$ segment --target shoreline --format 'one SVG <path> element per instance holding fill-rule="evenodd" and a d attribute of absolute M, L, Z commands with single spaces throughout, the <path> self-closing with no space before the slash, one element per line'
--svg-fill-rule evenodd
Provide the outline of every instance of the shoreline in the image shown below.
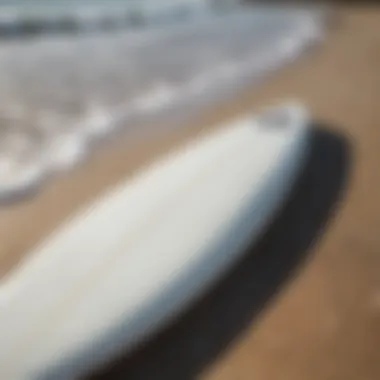
<path fill-rule="evenodd" d="M 71 94 L 75 99 L 60 105 L 60 95 L 51 94 L 52 100 L 48 99 L 46 87 L 55 83 L 49 72 L 55 67 L 46 66 L 47 84 L 34 81 L 24 90 L 28 93 L 24 101 L 26 105 L 25 115 L 9 115 L 9 130 L 4 132 L 3 139 L 9 138 L 17 151 L 30 141 L 24 149 L 29 156 L 28 166 L 13 165 L 14 176 L 11 167 L 9 175 L 2 177 L 0 188 L 0 202 L 9 203 L 20 194 L 28 194 L 28 187 L 32 192 L 49 178 L 69 170 L 92 155 L 93 150 L 101 148 L 110 139 L 112 134 L 127 134 L 134 139 L 134 135 L 149 134 L 150 129 L 168 129 L 179 127 L 182 123 L 191 122 L 193 116 L 227 101 L 246 88 L 264 81 L 277 70 L 297 59 L 307 50 L 319 43 L 323 33 L 323 22 L 316 20 L 317 14 L 301 12 L 295 16 L 290 30 L 285 29 L 285 35 L 272 35 L 270 50 L 259 44 L 251 46 L 247 52 L 241 52 L 236 57 L 232 55 L 232 42 L 218 45 L 222 52 L 220 61 L 210 58 L 211 62 L 200 67 L 198 60 L 202 61 L 202 49 L 199 57 L 188 63 L 189 67 L 180 59 L 179 65 L 185 66 L 172 75 L 169 70 L 160 74 L 160 64 L 156 67 L 147 89 L 141 94 L 134 94 L 133 87 L 128 95 L 123 93 L 129 82 L 118 85 L 112 90 L 118 94 L 113 101 L 122 102 L 118 105 L 93 102 L 91 90 L 101 92 L 94 97 L 112 97 L 110 84 L 101 82 L 104 87 L 99 90 L 97 80 L 85 78 L 78 86 L 74 85 L 62 88 L 62 92 Z M 70 55 L 67 64 L 72 68 L 58 67 L 58 74 L 69 77 L 72 69 L 78 76 L 84 68 L 75 69 L 76 65 L 81 64 L 81 57 L 73 49 L 74 58 Z M 123 76 L 123 71 L 107 76 L 108 70 L 114 65 L 101 62 L 91 75 L 101 74 L 113 83 L 119 76 Z M 117 44 L 112 48 L 111 61 L 116 60 L 118 69 L 122 62 L 117 62 Z M 54 112 L 44 104 L 40 104 L 45 95 L 47 101 L 58 107 Z M 34 130 L 37 137 L 38 155 L 30 138 Z M 248 22 L 253 15 L 249 15 L 248 19 L 241 16 L 237 19 L 232 18 L 234 25 L 239 21 Z M 17 159 L 17 154 L 10 149 L 9 166 Z M 23 86 L 16 81 L 9 84 L 10 90 Z M 218 21 L 216 26 L 223 29 L 218 31 L 218 36 L 224 37 L 223 27 Z M 238 28 L 235 32 L 236 40 L 243 31 Z M 49 47 L 36 45 L 41 50 L 52 48 L 50 42 Z M 7 118 L 6 105 L 3 117 L 6 125 Z M 36 113 L 35 120 L 31 121 L 30 113 Z M 178 46 L 174 45 L 173 54 L 177 53 Z M 27 58 L 25 51 L 20 57 Z M 38 56 L 42 66 L 44 60 Z M 186 75 L 180 80 L 175 77 Z M 88 100 L 81 99 L 87 94 Z M 17 69 L 12 76 L 17 77 Z M 170 60 L 163 63 L 172 64 Z M 70 93 L 75 89 L 77 94 Z M 22 112 L 22 102 L 19 106 Z M 58 104 L 53 103 L 55 98 Z M 21 68 L 21 74 L 25 74 Z"/>

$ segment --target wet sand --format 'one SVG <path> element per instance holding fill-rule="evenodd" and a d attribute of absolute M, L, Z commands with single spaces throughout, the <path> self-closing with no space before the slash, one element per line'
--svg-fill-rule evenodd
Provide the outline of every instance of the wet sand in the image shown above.
<path fill-rule="evenodd" d="M 291 199 L 271 229 L 259 244 L 254 244 L 240 264 L 205 298 L 175 324 L 131 357 L 123 359 L 93 379 L 198 379 L 212 380 L 291 379 L 374 380 L 380 378 L 380 241 L 378 230 L 380 223 L 380 176 L 378 168 L 380 157 L 380 108 L 377 103 L 380 98 L 380 9 L 357 8 L 341 10 L 338 26 L 331 32 L 322 46 L 275 75 L 266 83 L 243 94 L 226 106 L 198 117 L 198 121 L 179 130 L 162 133 L 132 142 L 119 139 L 73 172 L 52 182 L 33 200 L 0 211 L 0 267 L 3 271 L 22 257 L 26 249 L 32 246 L 81 205 L 139 167 L 182 142 L 244 111 L 253 110 L 288 97 L 298 97 L 308 104 L 316 120 L 312 152 L 306 169 Z"/>

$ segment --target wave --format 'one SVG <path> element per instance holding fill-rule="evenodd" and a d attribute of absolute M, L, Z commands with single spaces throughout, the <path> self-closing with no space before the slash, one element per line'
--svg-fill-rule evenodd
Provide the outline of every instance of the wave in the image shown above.
<path fill-rule="evenodd" d="M 231 9 L 231 5 L 237 1 L 220 1 L 216 3 L 205 0 L 191 1 L 187 0 L 165 1 L 140 0 L 123 2 L 115 1 L 108 1 L 106 5 L 99 2 L 62 2 L 58 1 L 42 2 L 35 1 L 29 2 L 20 1 L 15 5 L 0 3 L 0 38 L 15 38 L 57 34 L 66 34 L 110 31 L 141 28 L 154 25 L 164 25 L 172 23 L 179 23 L 193 20 L 201 15 L 217 13 L 226 8 Z"/>
<path fill-rule="evenodd" d="M 321 40 L 323 29 L 323 14 L 316 11 L 276 11 L 272 9 L 238 13 L 198 20 L 187 24 L 158 29 L 147 29 L 142 32 L 87 35 L 76 38 L 37 39 L 32 42 L 20 42 L 2 45 L 0 57 L 0 85 L 3 90 L 3 98 L 0 104 L 0 199 L 7 200 L 40 186 L 52 174 L 68 170 L 86 158 L 93 148 L 116 132 L 141 133 L 152 127 L 174 127 L 188 120 L 202 110 L 229 98 L 244 88 L 298 57 L 309 45 Z"/>

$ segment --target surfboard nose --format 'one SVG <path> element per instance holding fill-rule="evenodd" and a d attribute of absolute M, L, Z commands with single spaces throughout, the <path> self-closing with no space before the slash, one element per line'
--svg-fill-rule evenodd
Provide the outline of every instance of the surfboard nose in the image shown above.
<path fill-rule="evenodd" d="M 267 109 L 262 111 L 257 118 L 257 122 L 261 127 L 271 129 L 278 131 L 282 129 L 286 131 L 290 128 L 298 129 L 307 123 L 309 116 L 306 107 L 302 104 L 296 101 L 290 101 L 286 103 L 279 106 L 273 106 Z"/>

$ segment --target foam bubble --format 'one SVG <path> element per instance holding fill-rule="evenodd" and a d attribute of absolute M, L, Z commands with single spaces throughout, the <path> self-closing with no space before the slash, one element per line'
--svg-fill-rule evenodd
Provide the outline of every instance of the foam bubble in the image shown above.
<path fill-rule="evenodd" d="M 84 160 L 88 152 L 88 143 L 83 135 L 77 132 L 64 132 L 54 136 L 48 144 L 46 157 L 52 170 L 57 171 L 65 171 L 72 168 Z"/>
<path fill-rule="evenodd" d="M 172 103 L 174 97 L 179 94 L 174 87 L 166 84 L 159 84 L 154 87 L 153 90 L 136 99 L 133 103 L 133 108 L 139 112 L 154 112 Z"/>
<path fill-rule="evenodd" d="M 104 107 L 95 105 L 92 105 L 87 111 L 83 119 L 80 123 L 81 124 L 79 128 L 83 129 L 85 133 L 89 135 L 89 137 L 100 138 L 107 136 L 112 131 L 114 127 L 113 118 L 112 112 Z"/>

